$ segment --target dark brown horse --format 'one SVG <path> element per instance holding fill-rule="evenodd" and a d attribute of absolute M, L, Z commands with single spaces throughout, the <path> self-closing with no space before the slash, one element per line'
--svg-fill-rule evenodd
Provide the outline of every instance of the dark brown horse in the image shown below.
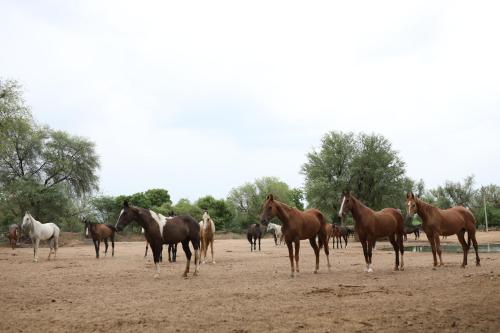
<path fill-rule="evenodd" d="M 315 274 L 319 269 L 319 256 L 320 248 L 323 247 L 327 258 L 327 266 L 330 271 L 329 251 L 327 241 L 326 220 L 321 212 L 315 209 L 309 209 L 303 212 L 287 205 L 274 199 L 273 195 L 269 194 L 264 203 L 261 215 L 261 223 L 267 225 L 272 218 L 276 217 L 282 221 L 282 230 L 288 249 L 291 268 L 291 277 L 294 277 L 294 272 L 299 272 L 299 253 L 301 240 L 309 239 L 310 244 L 314 251 L 316 258 Z M 294 266 L 293 245 L 295 243 L 295 268 Z M 319 246 L 316 242 L 316 236 L 319 240 Z"/>
<path fill-rule="evenodd" d="M 426 203 L 418 198 L 415 197 L 413 193 L 407 193 L 407 216 L 412 217 L 416 213 L 423 219 L 422 227 L 431 245 L 434 262 L 434 266 L 438 266 L 436 255 L 436 251 L 439 257 L 439 265 L 443 266 L 439 235 L 446 236 L 456 234 L 463 248 L 463 258 L 462 267 L 467 266 L 467 257 L 470 246 L 470 241 L 472 240 L 476 256 L 476 265 L 480 267 L 480 259 L 478 253 L 478 247 L 475 235 L 476 231 L 476 221 L 472 213 L 462 206 L 457 206 L 443 210 Z M 468 235 L 468 242 L 465 241 L 465 231 Z"/>
<path fill-rule="evenodd" d="M 9 227 L 8 235 L 7 235 L 11 246 L 13 250 L 14 250 L 18 241 L 20 241 L 21 235 L 21 229 L 19 225 L 17 224 L 11 224 Z"/>
<path fill-rule="evenodd" d="M 419 226 L 407 225 L 405 225 L 404 228 L 404 238 L 405 242 L 407 239 L 407 235 L 413 233 L 415 236 L 415 240 L 419 239 L 420 234 L 420 230 Z"/>
<path fill-rule="evenodd" d="M 95 248 L 96 258 L 99 258 L 100 246 L 100 242 L 104 240 L 105 246 L 105 256 L 107 255 L 108 247 L 108 237 L 111 241 L 112 247 L 112 256 L 114 256 L 114 241 L 116 229 L 113 225 L 107 224 L 91 223 L 88 219 L 84 219 L 83 221 L 85 225 L 85 234 L 88 238 L 90 232 Z"/>
<path fill-rule="evenodd" d="M 117 232 L 123 230 L 127 225 L 133 221 L 137 222 L 145 231 L 145 237 L 151 247 L 156 268 L 155 278 L 159 278 L 160 268 L 160 255 L 164 244 L 168 244 L 181 243 L 187 259 L 186 266 L 183 276 L 186 277 L 189 271 L 192 253 L 189 247 L 189 241 L 192 244 L 195 252 L 195 270 L 194 275 L 198 275 L 200 236 L 200 228 L 198 223 L 190 216 L 175 216 L 168 220 L 165 216 L 156 213 L 150 210 L 129 205 L 127 201 L 125 201 L 116 225 Z"/>
<path fill-rule="evenodd" d="M 337 248 L 339 248 L 339 240 L 340 242 L 340 248 L 342 248 L 342 239 L 343 239 L 345 243 L 345 247 L 347 247 L 348 239 L 348 232 L 347 228 L 343 226 L 333 225 L 332 228 L 333 239 L 333 243 L 332 245 L 334 248 L 335 244 L 335 239 L 337 243 Z"/>
<path fill-rule="evenodd" d="M 351 212 L 355 221 L 355 229 L 362 245 L 366 264 L 365 272 L 372 272 L 372 250 L 377 239 L 383 237 L 388 237 L 395 251 L 395 265 L 394 270 L 404 270 L 404 263 L 403 256 L 404 252 L 403 241 L 403 217 L 399 210 L 392 208 L 386 208 L 379 211 L 375 211 L 364 205 L 348 191 L 344 191 L 343 193 L 339 215 L 342 219 L 348 212 Z M 401 254 L 401 266 L 399 263 L 399 251 Z"/>
<path fill-rule="evenodd" d="M 258 240 L 258 242 L 259 252 L 261 249 L 261 244 L 262 230 L 261 226 L 258 222 L 257 224 L 250 224 L 247 230 L 247 238 L 250 243 L 251 247 L 251 251 L 256 250 L 256 244 Z"/>

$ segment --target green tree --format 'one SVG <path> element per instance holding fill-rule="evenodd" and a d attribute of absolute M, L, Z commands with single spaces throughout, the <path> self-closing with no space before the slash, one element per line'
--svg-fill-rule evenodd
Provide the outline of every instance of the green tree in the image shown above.
<path fill-rule="evenodd" d="M 441 208 L 447 208 L 458 205 L 459 205 L 471 208 L 474 204 L 474 200 L 476 195 L 476 191 L 473 186 L 474 184 L 474 176 L 473 175 L 465 177 L 463 183 L 459 182 L 446 181 L 444 186 L 439 186 L 435 189 L 431 190 L 431 194 L 435 197 L 436 205 Z"/>
<path fill-rule="evenodd" d="M 200 221 L 202 217 L 203 213 L 202 209 L 196 205 L 191 203 L 189 199 L 185 198 L 181 198 L 172 208 L 174 214 L 177 215 L 191 215 L 195 220 Z"/>
<path fill-rule="evenodd" d="M 301 170 L 305 177 L 305 196 L 309 206 L 317 208 L 334 221 L 338 222 L 338 213 L 342 191 L 349 188 L 355 195 L 367 205 L 375 209 L 386 207 L 401 207 L 404 202 L 405 186 L 408 190 L 408 182 L 405 176 L 404 164 L 397 152 L 393 150 L 389 141 L 382 136 L 362 134 L 356 136 L 352 133 L 329 132 L 322 139 L 320 148 L 307 153 L 307 160 Z"/>
<path fill-rule="evenodd" d="M 214 222 L 217 230 L 225 230 L 229 227 L 234 216 L 233 212 L 228 204 L 225 200 L 221 199 L 216 199 L 212 196 L 208 195 L 198 199 L 194 204 L 202 210 L 207 210 Z"/>

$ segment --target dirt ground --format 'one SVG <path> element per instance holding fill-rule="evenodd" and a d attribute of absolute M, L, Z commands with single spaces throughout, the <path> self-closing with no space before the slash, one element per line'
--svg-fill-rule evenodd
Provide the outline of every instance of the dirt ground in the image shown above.
<path fill-rule="evenodd" d="M 392 332 L 405 331 L 500 332 L 500 253 L 481 253 L 481 267 L 475 267 L 473 254 L 469 255 L 469 267 L 461 269 L 462 253 L 443 253 L 446 266 L 433 269 L 431 253 L 405 253 L 406 271 L 393 272 L 393 252 L 381 250 L 387 243 L 379 242 L 373 255 L 374 273 L 363 273 L 364 261 L 360 244 L 351 242 L 346 249 L 331 250 L 332 272 L 327 271 L 324 253 L 320 258 L 320 274 L 313 274 L 314 254 L 307 241 L 301 243 L 301 272 L 297 278 L 289 278 L 289 262 L 286 246 L 276 247 L 270 237 L 262 240 L 262 251 L 250 253 L 248 241 L 241 239 L 220 239 L 215 242 L 216 264 L 202 264 L 199 277 L 181 278 L 185 263 L 185 256 L 179 245 L 178 263 L 163 262 L 160 279 L 153 279 L 154 267 L 151 256 L 143 258 L 145 242 L 120 242 L 116 244 L 116 256 L 96 259 L 91 242 L 65 242 L 55 261 L 47 261 L 48 248 L 41 248 L 39 263 L 32 262 L 32 249 L 0 247 L 0 332 L 135 332 L 150 331 L 173 332 L 294 332 L 299 331 L 322 332 L 346 331 L 359 332 L 384 331 Z M 500 242 L 500 232 L 478 233 L 479 242 Z M 405 244 L 427 244 L 424 235 L 420 242 L 409 241 Z M 454 235 L 444 242 L 459 244 Z"/>

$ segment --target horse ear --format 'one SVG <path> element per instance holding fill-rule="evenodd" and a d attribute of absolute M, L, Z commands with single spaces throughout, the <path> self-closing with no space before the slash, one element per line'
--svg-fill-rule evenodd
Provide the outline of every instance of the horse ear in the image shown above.
<path fill-rule="evenodd" d="M 273 194 L 269 194 L 268 196 L 268 200 L 273 201 L 274 199 Z"/>
<path fill-rule="evenodd" d="M 128 209 L 129 207 L 129 205 L 128 200 L 125 200 L 123 204 L 124 209 Z"/>

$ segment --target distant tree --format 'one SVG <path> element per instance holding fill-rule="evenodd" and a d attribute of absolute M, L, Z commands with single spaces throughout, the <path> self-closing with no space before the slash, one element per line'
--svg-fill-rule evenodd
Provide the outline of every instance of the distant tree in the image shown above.
<path fill-rule="evenodd" d="M 466 177 L 462 183 L 458 182 L 446 181 L 444 186 L 439 186 L 435 189 L 431 190 L 431 194 L 436 198 L 436 205 L 441 208 L 448 208 L 454 206 L 459 205 L 471 208 L 473 206 L 476 193 L 476 191 L 473 187 L 474 183 L 474 176 L 471 175 Z"/>
<path fill-rule="evenodd" d="M 214 221 L 217 230 L 225 230 L 229 227 L 234 216 L 233 212 L 228 204 L 225 200 L 221 199 L 216 199 L 210 195 L 199 198 L 194 204 L 199 207 L 202 211 L 207 209 L 211 217 Z"/>
<path fill-rule="evenodd" d="M 174 214 L 177 215 L 191 215 L 195 220 L 200 221 L 203 213 L 202 209 L 196 205 L 191 203 L 189 199 L 185 198 L 181 198 L 172 208 Z"/>

